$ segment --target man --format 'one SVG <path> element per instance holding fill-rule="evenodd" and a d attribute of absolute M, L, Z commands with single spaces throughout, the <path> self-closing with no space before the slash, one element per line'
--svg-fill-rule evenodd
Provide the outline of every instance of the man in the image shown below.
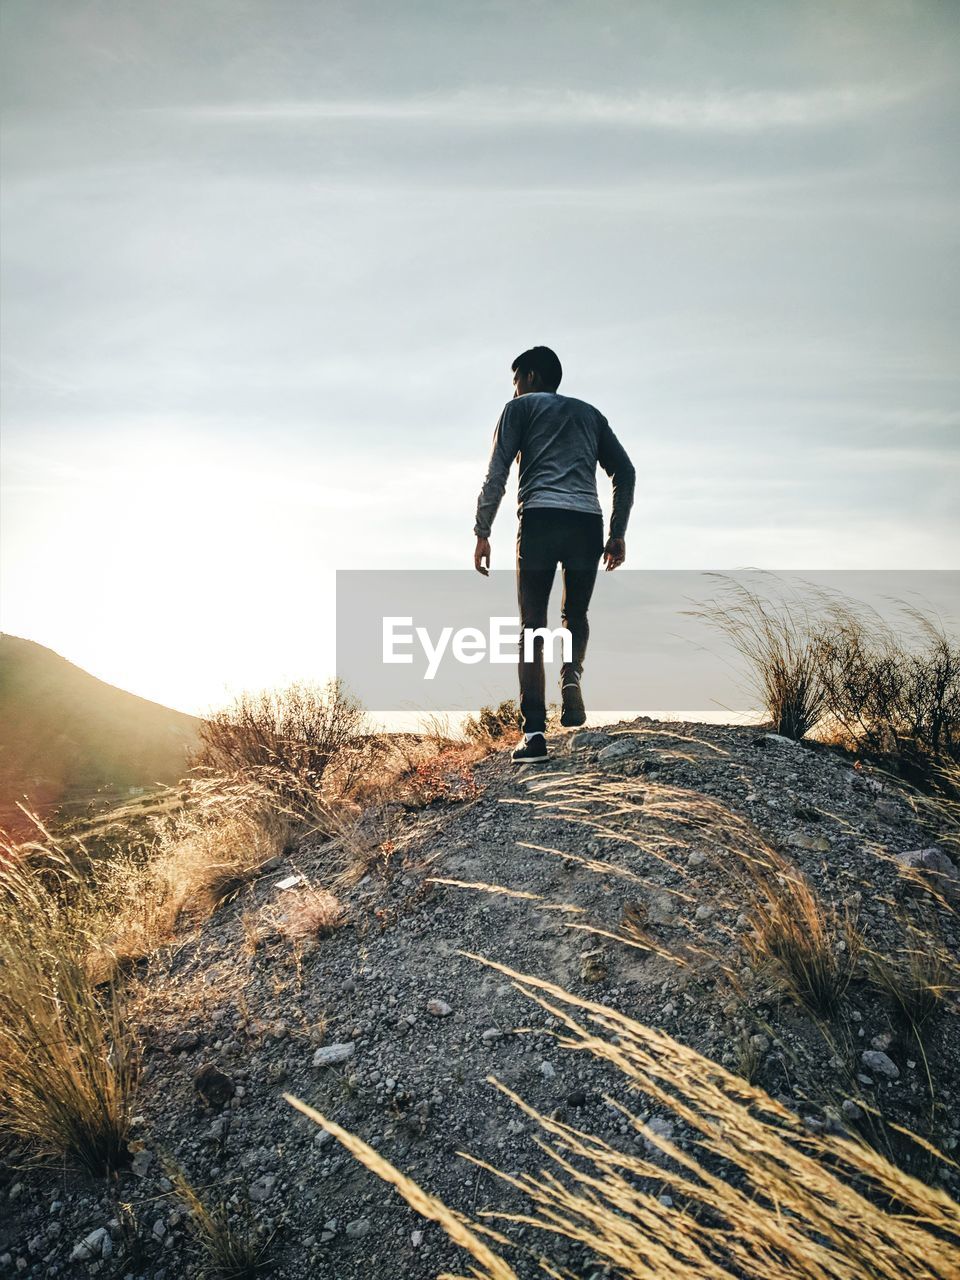
<path fill-rule="evenodd" d="M 587 719 L 580 684 L 589 631 L 587 613 L 601 557 L 607 570 L 615 569 L 625 561 L 625 534 L 635 488 L 635 468 L 602 414 L 590 404 L 558 393 L 563 367 L 551 349 L 537 345 L 512 361 L 514 396 L 503 408 L 495 432 L 491 459 L 477 506 L 475 568 L 486 577 L 491 562 L 489 536 L 514 458 L 519 458 L 519 526 L 517 544 L 517 581 L 521 628 L 520 659 L 520 706 L 524 735 L 513 754 L 514 762 L 538 762 L 548 758 L 542 636 L 536 639 L 531 662 L 525 661 L 523 635 L 525 629 L 546 627 L 548 603 L 558 561 L 563 569 L 562 623 L 572 634 L 572 660 L 561 665 L 562 726 L 581 726 Z M 598 463 L 613 480 L 613 508 L 608 537 L 604 544 L 602 512 L 597 494 L 596 471 Z"/>

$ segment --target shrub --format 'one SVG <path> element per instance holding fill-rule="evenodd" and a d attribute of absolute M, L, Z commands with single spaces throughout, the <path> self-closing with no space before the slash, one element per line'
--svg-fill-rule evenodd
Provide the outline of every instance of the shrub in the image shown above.
<path fill-rule="evenodd" d="M 213 714 L 201 722 L 199 747 L 192 760 L 194 767 L 263 782 L 286 807 L 307 820 L 317 821 L 329 802 L 348 795 L 372 768 L 384 749 L 379 737 L 371 733 L 364 708 L 345 692 L 339 681 L 321 687 L 297 682 L 282 690 L 241 694 L 232 705 Z"/>
<path fill-rule="evenodd" d="M 505 700 L 497 706 L 483 706 L 477 715 L 466 718 L 463 727 L 463 733 L 469 740 L 480 743 L 495 743 L 499 745 L 504 738 L 515 736 L 521 729 L 522 721 L 518 705 L 515 700 Z"/>
<path fill-rule="evenodd" d="M 960 647 L 951 642 L 940 625 L 913 608 L 903 607 L 914 628 L 913 645 L 906 646 L 879 616 L 846 604 L 833 604 L 821 641 L 821 676 L 827 708 L 846 745 L 879 759 L 892 761 L 902 768 L 926 772 L 939 761 L 960 760 Z"/>

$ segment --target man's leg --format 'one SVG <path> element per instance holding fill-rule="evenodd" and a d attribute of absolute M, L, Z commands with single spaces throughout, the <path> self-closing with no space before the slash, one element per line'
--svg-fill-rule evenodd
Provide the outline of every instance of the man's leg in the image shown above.
<path fill-rule="evenodd" d="M 524 733 L 544 733 L 546 728 L 546 709 L 542 638 L 536 639 L 532 661 L 525 661 L 524 631 L 528 628 L 546 627 L 549 598 L 558 560 L 555 512 L 535 509 L 522 514 L 517 545 L 517 584 L 521 631 L 519 653 L 520 710 Z"/>
<path fill-rule="evenodd" d="M 589 638 L 588 609 L 594 588 L 604 544 L 602 517 L 570 512 L 565 530 L 564 543 L 561 551 L 563 590 L 561 613 L 562 624 L 571 632 L 572 646 L 572 661 L 561 666 L 561 686 L 579 682 Z M 582 714 L 571 718 L 565 715 L 563 722 L 582 723 Z M 570 702 L 578 701 L 578 694 Z M 582 704 L 576 709 L 582 713 Z"/>

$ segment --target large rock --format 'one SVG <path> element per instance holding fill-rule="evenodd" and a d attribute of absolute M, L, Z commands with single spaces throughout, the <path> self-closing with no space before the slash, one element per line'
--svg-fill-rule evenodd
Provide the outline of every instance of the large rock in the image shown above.
<path fill-rule="evenodd" d="M 603 732 L 587 730 L 578 732 L 570 738 L 570 750 L 575 751 L 585 751 L 603 748 L 610 740 L 609 735 Z"/>
<path fill-rule="evenodd" d="M 880 1074 L 890 1079 L 897 1079 L 900 1073 L 898 1067 L 886 1053 L 876 1050 L 866 1050 L 861 1055 L 861 1060 L 866 1068 L 876 1074 Z"/>
<path fill-rule="evenodd" d="M 313 1067 L 323 1067 L 341 1064 L 353 1056 L 355 1051 L 355 1042 L 351 1041 L 324 1046 L 316 1050 L 313 1059 Z"/>
<path fill-rule="evenodd" d="M 937 845 L 924 848 L 906 851 L 896 854 L 897 860 L 905 870 L 918 872 L 932 888 L 950 900 L 957 900 L 960 896 L 960 873 L 950 858 Z"/>
<path fill-rule="evenodd" d="M 634 737 L 623 736 L 616 739 L 607 746 L 600 750 L 597 757 L 598 762 L 603 767 L 613 766 L 634 756 L 640 751 L 640 742 Z"/>

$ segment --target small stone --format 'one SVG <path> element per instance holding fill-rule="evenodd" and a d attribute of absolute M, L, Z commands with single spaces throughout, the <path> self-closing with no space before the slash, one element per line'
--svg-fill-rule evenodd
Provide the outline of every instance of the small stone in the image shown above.
<path fill-rule="evenodd" d="M 695 868 L 700 866 L 706 862 L 706 855 L 698 851 L 692 851 L 687 858 L 687 866 L 691 868 Z"/>
<path fill-rule="evenodd" d="M 695 919 L 699 922 L 705 922 L 712 918 L 714 914 L 714 910 L 710 905 L 702 904 L 696 908 Z"/>
<path fill-rule="evenodd" d="M 439 1018 L 449 1016 L 453 1011 L 451 1006 L 441 999 L 433 998 L 427 1002 L 426 1009 L 432 1016 Z"/>
<path fill-rule="evenodd" d="M 584 953 L 581 958 L 581 979 L 588 983 L 597 983 L 603 981 L 607 975 L 607 966 L 603 951 L 599 948 Z"/>
<path fill-rule="evenodd" d="M 84 1239 L 74 1246 L 70 1256 L 70 1260 L 76 1262 L 92 1261 L 103 1256 L 104 1241 L 110 1237 L 107 1227 L 100 1227 L 89 1233 Z"/>
<path fill-rule="evenodd" d="M 568 1094 L 565 1100 L 567 1105 L 577 1109 L 581 1109 L 587 1105 L 587 1095 L 585 1090 L 581 1088 L 575 1090 Z"/>
<path fill-rule="evenodd" d="M 674 1133 L 673 1123 L 664 1117 L 654 1116 L 648 1120 L 645 1127 L 654 1137 L 660 1138 L 672 1143 Z M 660 1150 L 659 1145 L 648 1137 L 644 1137 L 644 1144 L 651 1152 Z"/>
<path fill-rule="evenodd" d="M 277 1179 L 273 1175 L 263 1174 L 250 1185 L 249 1192 L 249 1196 L 250 1200 L 256 1203 L 264 1203 L 269 1199 L 272 1193 Z"/>
<path fill-rule="evenodd" d="M 540 1065 L 540 1072 L 546 1080 L 550 1080 L 554 1079 L 556 1075 L 556 1071 L 553 1065 L 548 1060 L 543 1060 Z"/>
<path fill-rule="evenodd" d="M 371 1225 L 369 1220 L 365 1218 L 359 1218 L 347 1224 L 345 1231 L 347 1236 L 352 1239 L 358 1239 L 367 1235 L 371 1229 Z"/>
<path fill-rule="evenodd" d="M 158 1218 L 154 1223 L 152 1227 L 152 1233 L 155 1238 L 162 1240 L 166 1234 L 166 1225 L 162 1218 Z"/>
<path fill-rule="evenodd" d="M 866 1050 L 861 1055 L 861 1059 L 867 1069 L 890 1079 L 897 1079 L 900 1073 L 899 1069 L 886 1053 L 874 1050 Z"/>
<path fill-rule="evenodd" d="M 422 1230 L 415 1230 L 411 1232 L 411 1243 L 414 1248 L 419 1248 L 422 1243 L 424 1234 Z"/>
<path fill-rule="evenodd" d="M 197 1094 L 210 1106 L 221 1107 L 227 1104 L 235 1095 L 236 1087 L 232 1079 L 213 1064 L 207 1063 L 200 1067 L 194 1077 L 194 1087 Z"/>
<path fill-rule="evenodd" d="M 134 1175 L 140 1178 L 144 1178 L 146 1176 L 153 1158 L 153 1154 L 149 1150 L 141 1149 L 135 1153 L 131 1162 L 131 1169 Z"/>
<path fill-rule="evenodd" d="M 676 1013 L 677 1007 L 675 1003 L 670 1001 L 663 1006 L 662 1015 L 665 1018 L 670 1018 Z"/>
<path fill-rule="evenodd" d="M 843 1115 L 849 1120 L 854 1122 L 862 1119 L 863 1113 L 860 1107 L 851 1099 L 847 1099 L 843 1101 L 841 1108 Z"/>
<path fill-rule="evenodd" d="M 353 1056 L 355 1051 L 355 1041 L 337 1043 L 322 1047 L 316 1050 L 313 1059 L 313 1067 L 324 1067 L 336 1065 L 345 1062 Z"/>
<path fill-rule="evenodd" d="M 496 1028 L 488 1028 L 482 1032 L 481 1038 L 484 1043 L 490 1044 L 501 1038 L 502 1032 Z"/>
<path fill-rule="evenodd" d="M 670 924 L 674 923 L 676 912 L 675 900 L 668 894 L 663 894 L 655 898 L 649 909 L 649 918 L 651 922 L 658 924 Z"/>
<path fill-rule="evenodd" d="M 595 731 L 582 731 L 573 735 L 570 740 L 570 750 L 575 751 L 582 751 L 602 748 L 610 741 L 607 734 Z"/>
<path fill-rule="evenodd" d="M 174 1039 L 171 1045 L 171 1052 L 176 1053 L 195 1051 L 201 1045 L 201 1038 L 198 1032 L 191 1030 L 179 1033 Z"/>
<path fill-rule="evenodd" d="M 762 1034 L 758 1033 L 750 1036 L 750 1041 L 751 1045 L 757 1053 L 766 1053 L 769 1049 L 770 1043 L 767 1037 Z"/>
<path fill-rule="evenodd" d="M 812 836 L 802 832 L 792 832 L 787 838 L 787 843 L 790 847 L 813 852 L 826 853 L 830 851 L 832 846 L 829 840 L 822 836 Z"/>

